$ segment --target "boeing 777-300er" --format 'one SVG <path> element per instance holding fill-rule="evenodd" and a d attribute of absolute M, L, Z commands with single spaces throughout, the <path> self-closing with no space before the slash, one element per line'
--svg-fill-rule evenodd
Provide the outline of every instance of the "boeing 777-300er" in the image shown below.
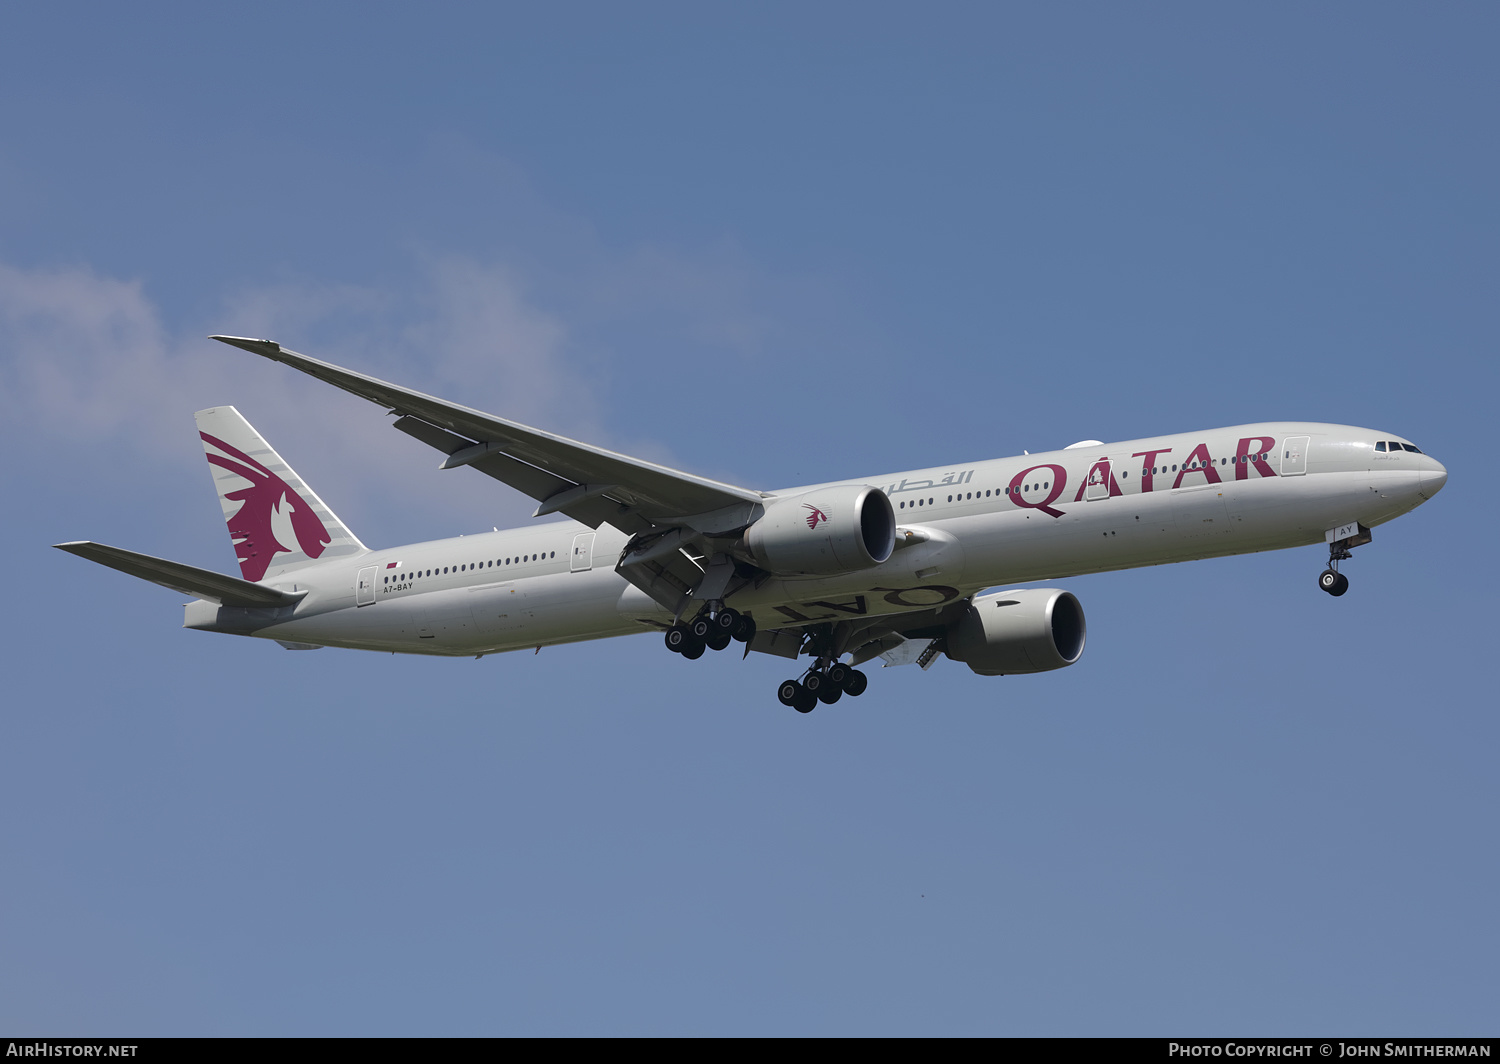
<path fill-rule="evenodd" d="M 802 712 L 864 692 L 868 679 L 857 667 L 875 657 L 927 667 L 942 653 L 985 676 L 1048 671 L 1077 663 L 1085 646 L 1085 615 L 1073 593 L 1051 588 L 984 590 L 1135 567 L 1326 543 L 1330 552 L 1320 589 L 1340 597 L 1349 583 L 1337 567 L 1381 525 L 1429 500 L 1447 481 L 1445 467 L 1397 434 L 1327 423 L 1271 422 L 1108 444 L 1085 440 L 1062 450 L 771 491 L 739 488 L 573 441 L 286 350 L 270 341 L 216 335 L 217 340 L 292 367 L 389 409 L 396 428 L 445 454 L 441 469 L 472 468 L 538 500 L 534 518 L 559 513 L 568 520 L 381 550 L 366 547 L 232 406 L 198 411 L 197 424 L 240 564 L 239 578 L 91 542 L 60 543 L 59 548 L 191 596 L 183 627 L 274 639 L 291 650 L 333 646 L 399 653 L 475 656 L 648 631 L 662 632 L 668 649 L 690 660 L 739 640 L 746 649 L 812 662 L 804 672 L 780 685 L 780 701 Z"/>

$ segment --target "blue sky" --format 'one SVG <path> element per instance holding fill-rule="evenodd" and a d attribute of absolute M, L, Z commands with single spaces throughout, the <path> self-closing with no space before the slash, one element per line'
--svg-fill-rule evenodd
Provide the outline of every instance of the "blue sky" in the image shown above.
<path fill-rule="evenodd" d="M 1479 468 L 1495 431 L 1497 15 L 1490 5 L 952 5 L 568 6 L 260 4 L 249 10 L 56 4 L 12 8 L 0 46 L 0 441 L 5 446 L 6 698 L 0 718 L 0 1029 L 48 1034 L 1493 1034 L 1497 912 L 1493 570 L 1485 545 L 1498 515 Z M 180 630 L 180 598 L 48 548 L 85 537 L 231 572 L 233 559 L 190 418 L 196 408 L 235 403 L 368 544 L 386 545 L 522 523 L 534 504 L 470 471 L 447 472 L 368 405 L 202 337 L 211 331 L 257 335 L 527 422 L 754 488 L 1282 417 L 1359 424 L 1410 437 L 1450 468 L 1445 493 L 1357 550 L 1344 599 L 1317 593 L 1317 548 L 1066 580 L 1088 612 L 1090 645 L 1078 666 L 1048 675 L 985 680 L 952 662 L 877 671 L 866 696 L 801 717 L 774 702 L 780 659 L 682 661 L 645 636 L 471 662 L 316 652 Z"/>

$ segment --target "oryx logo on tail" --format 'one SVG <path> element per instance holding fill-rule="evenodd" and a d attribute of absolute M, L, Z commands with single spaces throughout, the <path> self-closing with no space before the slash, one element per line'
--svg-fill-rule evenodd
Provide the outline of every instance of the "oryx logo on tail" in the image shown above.
<path fill-rule="evenodd" d="M 242 451 L 214 436 L 200 431 L 202 441 L 223 454 L 207 453 L 207 461 L 249 481 L 251 486 L 223 494 L 225 499 L 242 503 L 237 512 L 227 520 L 244 578 L 253 581 L 262 580 L 277 554 L 300 551 L 309 558 L 319 557 L 331 540 L 330 533 L 308 503 L 278 475 Z"/>
<path fill-rule="evenodd" d="M 809 528 L 815 530 L 820 521 L 824 522 L 828 521 L 827 515 L 820 509 L 809 504 L 803 504 L 804 508 L 809 510 L 810 512 L 806 519 Z"/>

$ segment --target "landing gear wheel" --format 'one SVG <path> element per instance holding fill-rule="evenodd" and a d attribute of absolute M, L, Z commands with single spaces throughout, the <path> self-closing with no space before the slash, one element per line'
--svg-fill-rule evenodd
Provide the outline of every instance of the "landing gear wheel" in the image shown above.
<path fill-rule="evenodd" d="M 695 660 L 703 655 L 705 651 L 705 644 L 700 641 L 689 639 L 680 652 L 682 656 L 690 660 Z"/>
<path fill-rule="evenodd" d="M 835 662 L 826 671 L 826 675 L 831 684 L 842 689 L 845 685 L 847 677 L 851 670 L 849 666 L 842 663 Z"/>
<path fill-rule="evenodd" d="M 711 619 L 704 615 L 691 622 L 688 626 L 689 630 L 694 638 L 700 641 L 706 641 L 713 629 Z"/>
<path fill-rule="evenodd" d="M 743 643 L 749 643 L 753 638 L 756 631 L 755 623 L 749 615 L 739 615 L 732 633 L 732 638 Z"/>
<path fill-rule="evenodd" d="M 715 651 L 720 651 L 726 649 L 732 640 L 729 632 L 720 628 L 716 628 L 710 632 L 706 641 L 709 648 Z"/>
<path fill-rule="evenodd" d="M 795 707 L 799 699 L 804 692 L 802 685 L 795 680 L 787 680 L 782 683 L 778 689 L 778 699 L 784 706 Z"/>
<path fill-rule="evenodd" d="M 811 692 L 804 690 L 792 707 L 802 714 L 810 713 L 818 705 L 818 697 Z"/>
<path fill-rule="evenodd" d="M 721 630 L 727 635 L 732 634 L 740 619 L 739 612 L 727 607 L 719 610 L 712 620 L 712 624 L 715 629 Z"/>
<path fill-rule="evenodd" d="M 1322 590 L 1335 597 L 1341 596 L 1348 590 L 1349 584 L 1348 578 L 1330 568 L 1321 573 L 1319 579 L 1319 586 Z"/>
<path fill-rule="evenodd" d="M 852 697 L 856 697 L 862 694 L 868 686 L 868 679 L 865 673 L 856 669 L 850 669 L 843 685 L 845 693 Z"/>
<path fill-rule="evenodd" d="M 826 681 L 821 673 L 815 671 L 807 674 L 803 679 L 802 684 L 805 690 L 816 696 Z"/>
<path fill-rule="evenodd" d="M 842 687 L 825 679 L 824 683 L 819 687 L 816 693 L 817 699 L 827 705 L 831 705 L 835 703 L 843 696 L 844 692 Z"/>
<path fill-rule="evenodd" d="M 677 653 L 681 653 L 686 645 L 691 641 L 691 636 L 686 626 L 678 624 L 667 629 L 665 636 L 665 644 L 668 650 Z"/>

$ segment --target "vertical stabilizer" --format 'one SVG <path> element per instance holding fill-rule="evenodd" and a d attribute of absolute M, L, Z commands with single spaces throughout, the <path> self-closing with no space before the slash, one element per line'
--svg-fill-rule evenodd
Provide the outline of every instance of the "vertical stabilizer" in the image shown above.
<path fill-rule="evenodd" d="M 232 405 L 198 411 L 195 417 L 244 579 L 254 581 L 315 562 L 367 553 L 367 549 Z"/>

